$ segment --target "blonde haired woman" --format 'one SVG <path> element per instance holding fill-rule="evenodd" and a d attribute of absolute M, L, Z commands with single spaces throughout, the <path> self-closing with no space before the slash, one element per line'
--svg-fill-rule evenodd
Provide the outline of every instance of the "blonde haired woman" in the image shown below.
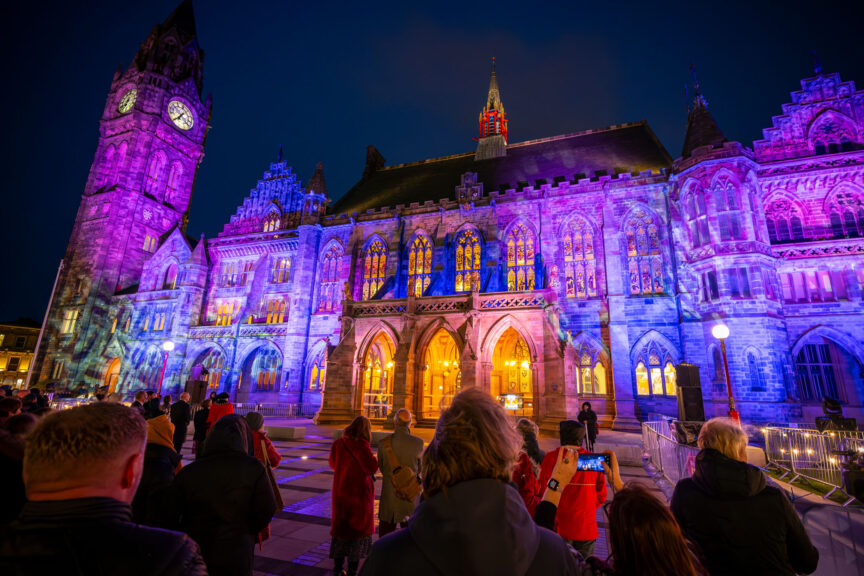
<path fill-rule="evenodd" d="M 671 503 L 672 511 L 686 537 L 700 546 L 704 553 L 704 565 L 712 576 L 747 574 L 780 575 L 809 574 L 817 569 L 818 551 L 812 544 L 797 514 L 785 494 L 776 487 L 768 486 L 762 470 L 746 462 L 747 436 L 736 421 L 728 418 L 714 418 L 703 425 L 698 438 L 699 453 L 692 478 L 684 479 L 677 484 Z"/>

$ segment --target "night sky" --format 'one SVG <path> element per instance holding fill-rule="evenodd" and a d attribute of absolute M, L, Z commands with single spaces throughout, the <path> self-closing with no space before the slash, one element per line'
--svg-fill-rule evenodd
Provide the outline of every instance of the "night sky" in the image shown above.
<path fill-rule="evenodd" d="M 813 69 L 810 50 L 817 50 L 825 70 L 864 85 L 860 26 L 864 19 L 864 2 L 699 2 L 538 2 L 428 3 L 410 8 L 406 2 L 275 2 L 198 0 L 195 5 L 199 42 L 205 51 L 204 92 L 214 95 L 212 125 L 193 198 L 188 234 L 215 236 L 284 144 L 284 156 L 305 182 L 322 160 L 331 198 L 338 198 L 362 176 L 366 145 L 375 144 L 391 165 L 474 150 L 478 114 L 485 101 L 491 56 L 497 57 L 499 83 L 513 142 L 646 119 L 674 158 L 680 154 L 686 123 L 684 88 L 692 60 L 714 117 L 729 138 L 751 144 Z M 127 67 L 154 24 L 165 19 L 180 0 L 20 2 L 4 7 L 3 45 L 4 67 L 2 157 L 2 292 L 0 321 L 26 316 L 42 320 L 58 264 L 63 255 L 96 146 L 98 123 L 113 73 L 119 64 Z"/>

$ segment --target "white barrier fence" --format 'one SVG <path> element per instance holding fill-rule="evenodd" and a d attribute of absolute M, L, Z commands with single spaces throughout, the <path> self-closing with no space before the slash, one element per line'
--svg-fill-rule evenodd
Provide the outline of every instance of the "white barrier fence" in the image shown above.
<path fill-rule="evenodd" d="M 668 420 L 655 420 L 642 423 L 642 429 L 643 449 L 649 460 L 656 470 L 661 474 L 673 485 L 683 478 L 690 477 L 692 474 L 698 449 L 684 444 L 679 444 L 672 434 Z"/>

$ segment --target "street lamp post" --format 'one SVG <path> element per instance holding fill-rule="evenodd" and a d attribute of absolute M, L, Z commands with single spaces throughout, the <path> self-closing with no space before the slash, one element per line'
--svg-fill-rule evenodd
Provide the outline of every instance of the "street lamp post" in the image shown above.
<path fill-rule="evenodd" d="M 733 419 L 740 423 L 740 416 L 735 407 L 731 386 L 731 381 L 729 373 L 725 343 L 730 333 L 728 326 L 724 324 L 717 324 L 712 329 L 712 335 L 720 341 L 722 355 L 724 368 L 725 380 L 727 388 L 729 409 L 728 416 Z"/>
<path fill-rule="evenodd" d="M 168 359 L 169 353 L 175 348 L 175 344 L 172 341 L 168 340 L 162 344 L 162 349 L 164 352 L 163 366 L 160 375 L 159 383 L 157 391 L 157 395 L 161 395 L 161 390 Z"/>

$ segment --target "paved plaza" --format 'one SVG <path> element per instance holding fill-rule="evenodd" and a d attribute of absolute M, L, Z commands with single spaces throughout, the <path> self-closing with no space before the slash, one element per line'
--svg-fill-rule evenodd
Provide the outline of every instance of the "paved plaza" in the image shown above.
<path fill-rule="evenodd" d="M 333 472 L 329 467 L 328 458 L 335 428 L 312 425 L 310 420 L 280 421 L 270 419 L 264 425 L 282 424 L 306 427 L 306 437 L 301 440 L 288 441 L 274 440 L 274 445 L 284 459 L 275 471 L 285 505 L 284 509 L 276 514 L 271 525 L 271 538 L 263 543 L 263 549 L 256 548 L 254 575 L 305 576 L 332 574 L 332 560 L 328 558 Z M 635 481 L 642 483 L 662 498 L 663 494 L 656 487 L 642 467 L 622 465 L 621 472 L 625 483 Z M 605 558 L 607 551 L 606 533 L 607 523 L 601 507 L 597 516 L 600 534 L 594 554 Z M 639 436 L 634 434 L 606 437 L 606 441 L 631 445 L 638 444 Z M 541 447 L 547 451 L 558 445 L 555 438 L 541 438 Z M 191 439 L 183 448 L 182 454 L 185 464 L 192 460 Z M 433 430 L 421 429 L 412 432 L 429 441 Z M 381 482 L 379 471 L 376 483 L 376 525 Z"/>

